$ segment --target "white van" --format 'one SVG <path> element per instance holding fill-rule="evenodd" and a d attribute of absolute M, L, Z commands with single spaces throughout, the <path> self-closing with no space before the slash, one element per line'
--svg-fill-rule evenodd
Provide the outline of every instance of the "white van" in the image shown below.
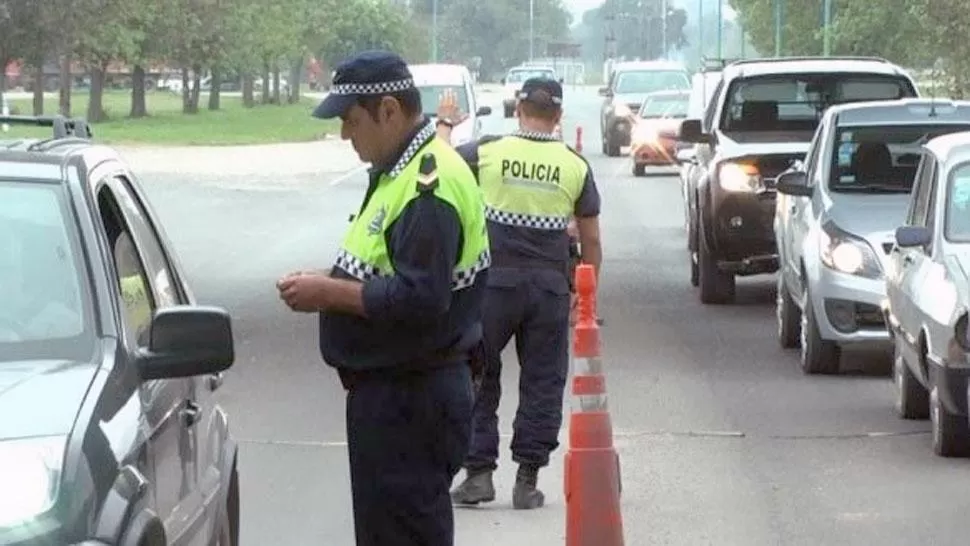
<path fill-rule="evenodd" d="M 457 146 L 481 137 L 482 127 L 481 117 L 492 114 L 489 106 L 479 106 L 475 96 L 473 79 L 469 70 L 464 65 L 440 64 L 419 64 L 408 66 L 421 94 L 423 113 L 431 117 L 436 116 L 440 98 L 445 90 L 451 89 L 455 92 L 461 111 L 469 114 L 469 118 L 452 130 L 452 144 Z"/>

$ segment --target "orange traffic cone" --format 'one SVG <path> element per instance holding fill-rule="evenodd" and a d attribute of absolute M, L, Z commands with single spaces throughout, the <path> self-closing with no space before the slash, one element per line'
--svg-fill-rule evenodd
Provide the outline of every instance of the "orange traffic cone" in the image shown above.
<path fill-rule="evenodd" d="M 576 131 L 576 143 L 575 148 L 576 152 L 581 154 L 583 150 L 582 135 L 583 131 L 581 126 L 577 126 Z"/>
<path fill-rule="evenodd" d="M 576 270 L 576 290 L 578 298 L 578 316 L 574 332 L 573 353 L 575 366 L 572 387 L 574 407 L 570 417 L 569 448 L 565 456 L 566 546 L 624 546 L 620 495 L 621 487 L 618 455 L 614 447 L 611 420 L 606 401 L 606 383 L 600 356 L 599 325 L 596 318 L 595 273 L 591 264 L 580 264 Z"/>

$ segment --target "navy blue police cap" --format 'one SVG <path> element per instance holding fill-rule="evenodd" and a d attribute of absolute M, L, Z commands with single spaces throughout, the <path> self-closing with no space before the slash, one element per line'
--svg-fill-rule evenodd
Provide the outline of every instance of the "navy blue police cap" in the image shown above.
<path fill-rule="evenodd" d="M 357 102 L 358 97 L 381 95 L 407 90 L 415 87 L 413 77 L 404 59 L 394 53 L 386 51 L 364 51 L 339 64 L 335 71 L 328 96 L 313 110 L 312 117 L 323 119 L 340 117 Z"/>
<path fill-rule="evenodd" d="M 523 84 L 517 96 L 519 100 L 524 101 L 547 105 L 550 103 L 556 106 L 561 106 L 563 102 L 563 90 L 561 84 L 557 81 L 553 79 L 544 77 L 537 77 L 526 80 Z"/>

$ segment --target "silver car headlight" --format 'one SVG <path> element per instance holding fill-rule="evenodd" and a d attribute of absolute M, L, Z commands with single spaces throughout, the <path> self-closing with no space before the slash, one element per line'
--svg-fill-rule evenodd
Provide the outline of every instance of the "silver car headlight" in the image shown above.
<path fill-rule="evenodd" d="M 822 264 L 833 270 L 868 279 L 878 279 L 882 277 L 882 268 L 873 248 L 864 240 L 842 230 L 830 221 L 822 225 L 819 233 L 820 257 Z"/>
<path fill-rule="evenodd" d="M 66 437 L 62 436 L 45 437 L 0 441 L 0 528 L 8 528 L 28 523 L 53 507 L 57 497 L 64 454 Z"/>

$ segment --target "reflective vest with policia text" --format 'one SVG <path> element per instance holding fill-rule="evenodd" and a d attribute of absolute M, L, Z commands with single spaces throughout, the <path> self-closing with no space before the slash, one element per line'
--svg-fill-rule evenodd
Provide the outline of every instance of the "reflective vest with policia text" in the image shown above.
<path fill-rule="evenodd" d="M 544 230 L 566 231 L 589 170 L 585 160 L 570 148 L 550 135 L 532 135 L 527 133 L 522 136 L 512 135 L 494 139 L 482 139 L 479 148 L 479 180 L 483 190 L 486 207 L 486 219 L 499 224 Z"/>
<path fill-rule="evenodd" d="M 437 138 L 433 139 L 395 175 L 381 174 L 377 186 L 365 207 L 353 220 L 336 260 L 336 265 L 352 276 L 364 282 L 373 277 L 394 275 L 394 267 L 388 252 L 385 232 L 404 210 L 409 202 L 428 191 L 453 206 L 458 213 L 463 232 L 463 245 L 452 278 L 452 290 L 457 291 L 472 285 L 478 273 L 486 269 L 491 261 L 481 193 L 468 166 L 450 146 Z"/>

